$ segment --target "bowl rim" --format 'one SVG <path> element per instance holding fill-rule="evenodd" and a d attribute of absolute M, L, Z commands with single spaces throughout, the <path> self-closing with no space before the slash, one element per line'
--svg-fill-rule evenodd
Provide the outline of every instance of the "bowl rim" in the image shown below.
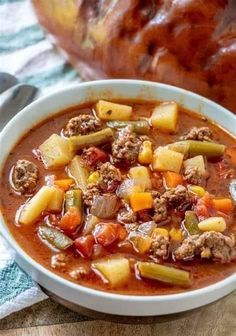
<path fill-rule="evenodd" d="M 172 294 L 154 295 L 142 295 L 122 294 L 104 291 L 84 286 L 68 280 L 54 273 L 29 256 L 16 241 L 8 228 L 7 223 L 0 210 L 0 232 L 12 248 L 31 266 L 41 273 L 57 283 L 66 287 L 92 295 L 98 298 L 105 298 L 123 302 L 122 300 L 138 302 L 170 302 L 173 300 L 179 299 L 183 300 L 189 298 L 196 298 L 203 295 L 212 293 L 235 283 L 236 288 L 236 272 L 225 278 L 210 285 L 200 288 Z M 208 99 L 190 91 L 180 88 L 165 84 L 148 81 L 127 79 L 107 79 L 101 80 L 84 82 L 67 86 L 49 94 L 39 98 L 35 101 L 27 106 L 11 119 L 0 133 L 0 143 L 3 143 L 3 139 L 6 133 L 8 133 L 17 122 L 20 119 L 36 106 L 41 103 L 45 103 L 49 100 L 52 101 L 62 93 L 64 94 L 82 87 L 84 88 L 103 85 L 105 84 L 109 85 L 118 84 L 139 85 L 150 86 L 156 88 L 161 88 L 173 91 L 185 95 L 191 96 L 206 104 L 221 110 L 223 112 L 229 117 L 232 118 L 231 112 L 218 104 Z M 47 119 L 47 117 L 43 117 L 42 119 L 37 119 L 35 126 L 42 121 Z M 3 163 L 0 168 L 0 176 L 5 162 L 3 159 Z M 23 135 L 23 132 L 18 137 L 19 141 Z M 56 111 L 51 114 L 56 114 L 60 111 Z M 27 126 L 25 126 L 25 130 L 27 133 Z M 8 153 L 9 154 L 10 150 L 9 148 Z"/>

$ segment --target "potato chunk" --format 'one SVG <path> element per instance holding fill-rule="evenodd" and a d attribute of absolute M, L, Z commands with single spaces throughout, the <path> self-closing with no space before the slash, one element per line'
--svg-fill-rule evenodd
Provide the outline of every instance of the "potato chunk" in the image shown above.
<path fill-rule="evenodd" d="M 174 132 L 176 129 L 178 114 L 178 105 L 174 102 L 164 102 L 156 107 L 153 111 L 151 118 L 151 122 L 153 127 L 161 130 L 166 131 Z"/>
<path fill-rule="evenodd" d="M 198 226 L 201 231 L 210 231 L 221 232 L 225 231 L 226 227 L 226 223 L 224 218 L 222 217 L 210 217 L 198 223 Z"/>
<path fill-rule="evenodd" d="M 119 287 L 127 283 L 130 277 L 131 272 L 130 271 L 130 267 L 128 259 L 127 259 L 123 257 L 116 257 L 118 258 L 113 257 L 113 258 L 102 259 L 96 261 L 92 264 L 94 268 L 100 272 L 109 283 L 112 288 Z"/>
<path fill-rule="evenodd" d="M 54 186 L 56 187 L 51 187 L 54 189 L 54 193 L 50 201 L 49 202 L 47 209 L 50 212 L 54 212 L 56 213 L 61 212 L 63 204 L 64 198 L 64 191 L 58 187 Z"/>
<path fill-rule="evenodd" d="M 129 240 L 132 244 L 134 248 L 138 253 L 143 254 L 147 253 L 149 250 L 151 246 L 152 242 L 152 238 L 147 235 L 146 235 L 139 233 L 134 232 L 129 235 Z"/>
<path fill-rule="evenodd" d="M 130 178 L 134 180 L 137 185 L 140 185 L 144 190 L 149 189 L 151 189 L 152 186 L 150 177 L 149 170 L 147 167 L 141 166 L 136 166 L 138 167 L 134 167 L 130 168 L 129 173 Z"/>
<path fill-rule="evenodd" d="M 102 100 L 100 100 L 96 103 L 95 107 L 97 115 L 101 120 L 109 121 L 114 120 L 126 121 L 129 120 L 132 112 L 132 107 L 127 105 L 113 103 L 106 101 Z"/>
<path fill-rule="evenodd" d="M 201 173 L 203 176 L 206 172 L 204 159 L 202 155 L 199 155 L 184 161 L 184 166 L 185 168 L 189 167 L 193 168 L 197 168 L 200 174 Z"/>
<path fill-rule="evenodd" d="M 69 163 L 74 155 L 69 151 L 69 146 L 67 140 L 56 134 L 52 134 L 44 143 L 39 146 L 39 148 L 44 163 L 47 168 L 55 168 L 63 166 Z"/>
<path fill-rule="evenodd" d="M 20 214 L 19 219 L 19 223 L 25 225 L 30 225 L 34 223 L 38 218 L 44 210 L 46 210 L 50 202 L 51 201 L 55 191 L 53 187 L 45 186 L 43 186 L 24 206 Z"/>
<path fill-rule="evenodd" d="M 180 172 L 183 161 L 184 155 L 180 153 L 176 152 L 165 147 L 160 147 L 155 150 L 153 158 L 153 162 L 152 165 L 154 170 L 161 171 L 170 171 L 178 173 Z"/>

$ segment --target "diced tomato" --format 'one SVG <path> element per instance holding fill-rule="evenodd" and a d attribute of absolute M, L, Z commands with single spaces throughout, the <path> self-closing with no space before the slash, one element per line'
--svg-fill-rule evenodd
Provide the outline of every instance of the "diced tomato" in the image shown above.
<path fill-rule="evenodd" d="M 202 197 L 201 199 L 202 203 L 206 205 L 208 207 L 213 207 L 213 200 L 210 194 L 208 193 L 210 192 L 205 192 L 205 193 Z"/>
<path fill-rule="evenodd" d="M 123 226 L 117 223 L 100 223 L 98 224 L 97 224 L 93 232 L 93 235 L 95 239 L 95 241 L 103 246 L 107 246 L 111 244 L 116 240 L 123 240 L 127 236 L 127 232 Z"/>
<path fill-rule="evenodd" d="M 120 240 L 124 240 L 125 239 L 127 235 L 127 231 L 126 230 L 122 225 L 118 224 L 113 224 L 117 226 L 118 239 Z"/>
<path fill-rule="evenodd" d="M 152 172 L 151 174 L 151 178 L 152 186 L 154 189 L 158 189 L 157 190 L 162 188 L 163 184 L 163 179 L 161 173 L 157 172 Z"/>
<path fill-rule="evenodd" d="M 118 231 L 116 225 L 115 225 L 112 223 L 103 223 L 96 225 L 96 226 L 93 232 L 93 235 L 95 239 L 95 241 L 103 246 L 107 246 L 113 243 L 118 237 Z"/>
<path fill-rule="evenodd" d="M 82 236 L 77 238 L 74 242 L 74 244 L 76 248 L 82 255 L 83 256 L 88 258 L 91 257 L 91 256 L 93 252 L 94 241 L 94 237 L 92 235 L 88 235 L 86 236 Z"/>
<path fill-rule="evenodd" d="M 207 192 L 205 192 L 205 194 L 199 199 L 198 200 L 195 207 L 195 211 L 197 216 L 201 219 L 207 218 L 212 215 L 213 215 L 212 210 L 213 212 L 213 203 L 211 195 Z"/>
<path fill-rule="evenodd" d="M 107 255 L 108 253 L 105 249 L 104 247 L 99 244 L 94 244 L 93 249 L 93 251 L 92 258 L 96 259 L 101 258 Z"/>
<path fill-rule="evenodd" d="M 108 155 L 102 150 L 96 147 L 89 147 L 82 155 L 82 159 L 85 165 L 92 168 L 92 167 L 96 166 L 99 162 L 103 162 L 107 161 Z"/>
<path fill-rule="evenodd" d="M 205 218 L 209 217 L 209 213 L 207 207 L 203 204 L 197 204 L 195 208 L 196 215 L 200 218 Z"/>
<path fill-rule="evenodd" d="M 59 225 L 60 228 L 64 231 L 68 233 L 73 233 L 78 227 L 81 223 L 81 216 L 77 208 L 75 207 L 71 207 L 64 215 L 61 219 Z"/>

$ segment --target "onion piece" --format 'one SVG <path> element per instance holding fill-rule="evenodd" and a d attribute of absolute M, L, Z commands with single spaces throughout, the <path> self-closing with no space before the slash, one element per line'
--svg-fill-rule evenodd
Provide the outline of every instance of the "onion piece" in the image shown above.
<path fill-rule="evenodd" d="M 86 219 L 83 229 L 82 234 L 85 235 L 90 234 L 92 232 L 96 225 L 97 224 L 99 223 L 99 218 L 91 214 L 90 213 L 87 217 L 86 215 Z"/>
<path fill-rule="evenodd" d="M 138 230 L 140 232 L 149 236 L 151 236 L 154 230 L 157 226 L 157 225 L 154 221 L 150 221 L 139 225 Z"/>
<path fill-rule="evenodd" d="M 119 208 L 119 201 L 116 195 L 112 194 L 106 194 L 102 195 L 99 195 L 94 198 L 93 203 L 91 209 L 91 214 L 100 218 L 105 219 L 109 219 L 114 218 Z"/>
<path fill-rule="evenodd" d="M 229 190 L 232 198 L 236 201 L 236 179 L 235 179 L 233 180 L 232 180 L 229 186 Z"/>
<path fill-rule="evenodd" d="M 139 182 L 137 179 L 125 179 L 120 185 L 117 189 L 117 191 L 116 192 L 118 197 L 121 198 L 128 199 L 130 194 L 134 192 L 143 192 L 144 190 L 142 181 Z"/>

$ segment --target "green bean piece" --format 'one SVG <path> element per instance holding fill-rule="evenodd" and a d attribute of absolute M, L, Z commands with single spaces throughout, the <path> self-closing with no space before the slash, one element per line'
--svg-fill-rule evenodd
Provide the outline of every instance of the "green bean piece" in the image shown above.
<path fill-rule="evenodd" d="M 72 189 L 74 190 L 70 190 L 65 193 L 65 209 L 66 213 L 71 207 L 76 207 L 78 210 L 81 216 L 83 215 L 83 208 L 82 191 L 79 189 Z"/>
<path fill-rule="evenodd" d="M 193 235 L 201 233 L 201 232 L 198 227 L 198 220 L 196 214 L 192 211 L 186 211 L 185 214 L 185 220 L 184 225 L 186 229 L 190 235 Z"/>
<path fill-rule="evenodd" d="M 115 128 L 115 129 L 119 128 L 123 128 L 129 126 L 131 126 L 134 132 L 138 134 L 148 134 L 150 130 L 150 126 L 147 120 L 138 120 L 136 121 L 113 121 L 107 122 L 107 126 L 111 128 Z"/>
<path fill-rule="evenodd" d="M 216 157 L 224 155 L 225 147 L 224 145 L 211 142 L 204 142 L 192 140 L 186 140 L 186 141 L 189 145 L 189 149 L 188 151 L 191 156 L 201 155 L 209 157 Z"/>
<path fill-rule="evenodd" d="M 172 267 L 162 265 L 153 263 L 154 262 L 137 262 L 138 269 L 140 273 L 141 277 L 156 280 L 173 285 L 179 285 L 184 287 L 188 287 L 191 285 L 190 274 L 189 272 Z"/>
<path fill-rule="evenodd" d="M 39 226 L 38 233 L 41 239 L 46 241 L 53 247 L 60 250 L 64 250 L 73 245 L 73 240 L 58 230 L 54 228 L 47 226 Z"/>
<path fill-rule="evenodd" d="M 76 184 L 76 186 L 83 190 L 84 191 L 86 190 L 88 177 L 89 177 L 89 172 L 88 170 L 84 165 L 79 155 L 75 156 L 68 166 L 69 175 L 75 180 Z"/>
<path fill-rule="evenodd" d="M 74 152 L 87 146 L 91 146 L 94 145 L 94 146 L 103 144 L 112 141 L 114 136 L 113 132 L 111 128 L 105 128 L 100 131 L 86 135 L 73 136 L 68 139 L 69 146 L 70 152 Z"/>

